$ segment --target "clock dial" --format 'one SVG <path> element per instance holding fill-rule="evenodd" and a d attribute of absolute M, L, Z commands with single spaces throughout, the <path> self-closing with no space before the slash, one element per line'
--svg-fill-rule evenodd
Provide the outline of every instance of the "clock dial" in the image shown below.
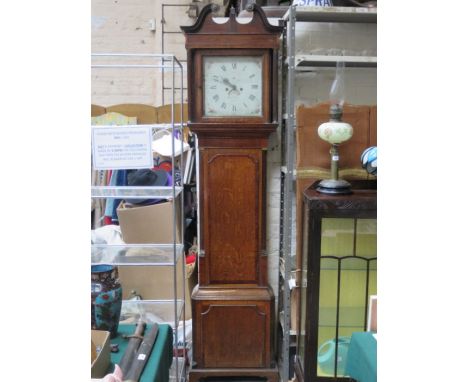
<path fill-rule="evenodd" d="M 262 116 L 262 56 L 205 56 L 203 61 L 204 73 L 203 84 L 204 82 L 204 115 L 209 117 L 224 116 L 244 116 L 251 117 Z"/>

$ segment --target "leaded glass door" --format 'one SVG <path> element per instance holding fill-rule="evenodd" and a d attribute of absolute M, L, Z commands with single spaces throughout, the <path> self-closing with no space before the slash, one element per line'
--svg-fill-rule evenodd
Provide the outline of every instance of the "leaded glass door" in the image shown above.
<path fill-rule="evenodd" d="M 313 186 L 304 192 L 303 241 L 303 254 L 301 270 L 300 313 L 297 354 L 295 368 L 299 381 L 315 382 L 322 381 L 352 381 L 346 374 L 347 353 L 352 333 L 367 331 L 369 297 L 377 294 L 377 195 L 375 182 L 364 182 L 358 184 L 354 183 L 353 194 L 336 196 L 319 194 Z"/>

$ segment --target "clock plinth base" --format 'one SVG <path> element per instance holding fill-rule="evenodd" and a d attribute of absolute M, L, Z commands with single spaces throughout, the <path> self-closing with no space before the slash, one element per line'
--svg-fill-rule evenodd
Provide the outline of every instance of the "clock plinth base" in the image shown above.
<path fill-rule="evenodd" d="M 258 369 L 269 369 L 274 365 L 273 350 L 273 329 L 272 325 L 274 314 L 274 296 L 271 288 L 257 286 L 245 287 L 199 287 L 197 284 L 192 295 L 193 343 L 193 360 L 198 369 L 210 369 L 242 370 L 247 368 Z"/>
<path fill-rule="evenodd" d="M 256 378 L 263 378 L 267 382 L 278 382 L 279 378 L 278 367 L 266 369 L 262 368 L 256 369 L 249 368 L 241 369 L 243 368 L 229 369 L 204 369 L 192 368 L 189 373 L 189 382 L 197 382 L 202 381 L 206 378 L 221 377 L 242 377 L 244 381 L 248 382 L 250 377 L 255 378 L 251 381 L 255 381 L 257 382 Z"/>

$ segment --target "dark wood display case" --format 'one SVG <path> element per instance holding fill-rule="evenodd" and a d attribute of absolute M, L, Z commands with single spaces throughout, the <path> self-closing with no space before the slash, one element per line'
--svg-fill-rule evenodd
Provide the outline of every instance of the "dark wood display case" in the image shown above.
<path fill-rule="evenodd" d="M 298 347 L 295 363 L 295 372 L 299 381 L 309 382 L 324 381 L 354 381 L 345 375 L 345 369 L 348 340 L 353 332 L 366 331 L 369 296 L 377 293 L 377 181 L 356 181 L 352 183 L 353 194 L 340 196 L 321 194 L 315 190 L 316 182 L 303 193 L 304 208 L 303 217 L 303 261 L 300 278 L 301 282 L 298 342 Z"/>

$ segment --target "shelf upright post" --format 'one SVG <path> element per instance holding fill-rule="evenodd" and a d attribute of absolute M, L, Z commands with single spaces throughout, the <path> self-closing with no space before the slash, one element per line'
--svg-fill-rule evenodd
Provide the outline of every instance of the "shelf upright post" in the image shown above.
<path fill-rule="evenodd" d="M 286 129 L 284 137 L 284 154 L 286 158 L 286 171 L 284 175 L 284 179 L 282 193 L 283 202 L 282 237 L 282 251 L 284 267 L 283 290 L 283 328 L 282 355 L 283 361 L 280 372 L 283 382 L 289 381 L 289 365 L 291 316 L 290 312 L 291 308 L 291 303 L 289 283 L 289 279 L 291 276 L 291 269 L 292 227 L 294 191 L 293 181 L 295 161 L 295 150 L 294 133 L 295 127 L 294 104 L 295 36 L 296 6 L 290 6 L 286 21 L 286 63 L 287 67 L 286 86 L 286 100 L 285 104 L 286 112 Z"/>
<path fill-rule="evenodd" d="M 183 289 L 182 294 L 184 303 L 183 316 L 183 353 L 182 353 L 184 361 L 183 366 L 185 371 L 186 347 L 186 329 L 185 325 L 186 317 L 185 312 L 186 290 L 185 285 L 186 273 L 185 250 L 185 218 L 184 197 L 185 193 L 184 186 L 184 176 L 185 172 L 183 143 L 184 139 L 183 108 L 183 66 L 179 61 L 180 71 L 180 121 L 179 128 L 180 126 L 179 138 L 181 142 L 181 157 L 179 168 L 180 168 L 181 180 L 182 191 L 180 197 L 181 209 L 180 207 L 181 221 L 181 232 L 183 257 L 182 258 L 183 261 L 182 272 Z"/>
<path fill-rule="evenodd" d="M 172 128 L 171 133 L 172 137 L 171 141 L 172 149 L 172 177 L 173 199 L 173 239 L 174 253 L 173 260 L 174 264 L 173 271 L 174 275 L 173 279 L 174 285 L 174 303 L 175 317 L 177 317 L 177 266 L 176 264 L 177 260 L 175 251 L 177 238 L 176 231 L 177 227 L 176 214 L 176 206 L 175 183 L 175 134 L 174 113 L 175 91 L 174 87 L 175 83 L 175 64 L 174 57 L 171 57 L 172 81 L 171 113 Z M 179 381 L 178 359 L 178 326 L 179 322 L 176 318 L 174 325 L 174 330 L 176 353 L 175 371 L 176 373 L 176 381 Z M 182 257 L 181 261 L 185 261 Z"/>

